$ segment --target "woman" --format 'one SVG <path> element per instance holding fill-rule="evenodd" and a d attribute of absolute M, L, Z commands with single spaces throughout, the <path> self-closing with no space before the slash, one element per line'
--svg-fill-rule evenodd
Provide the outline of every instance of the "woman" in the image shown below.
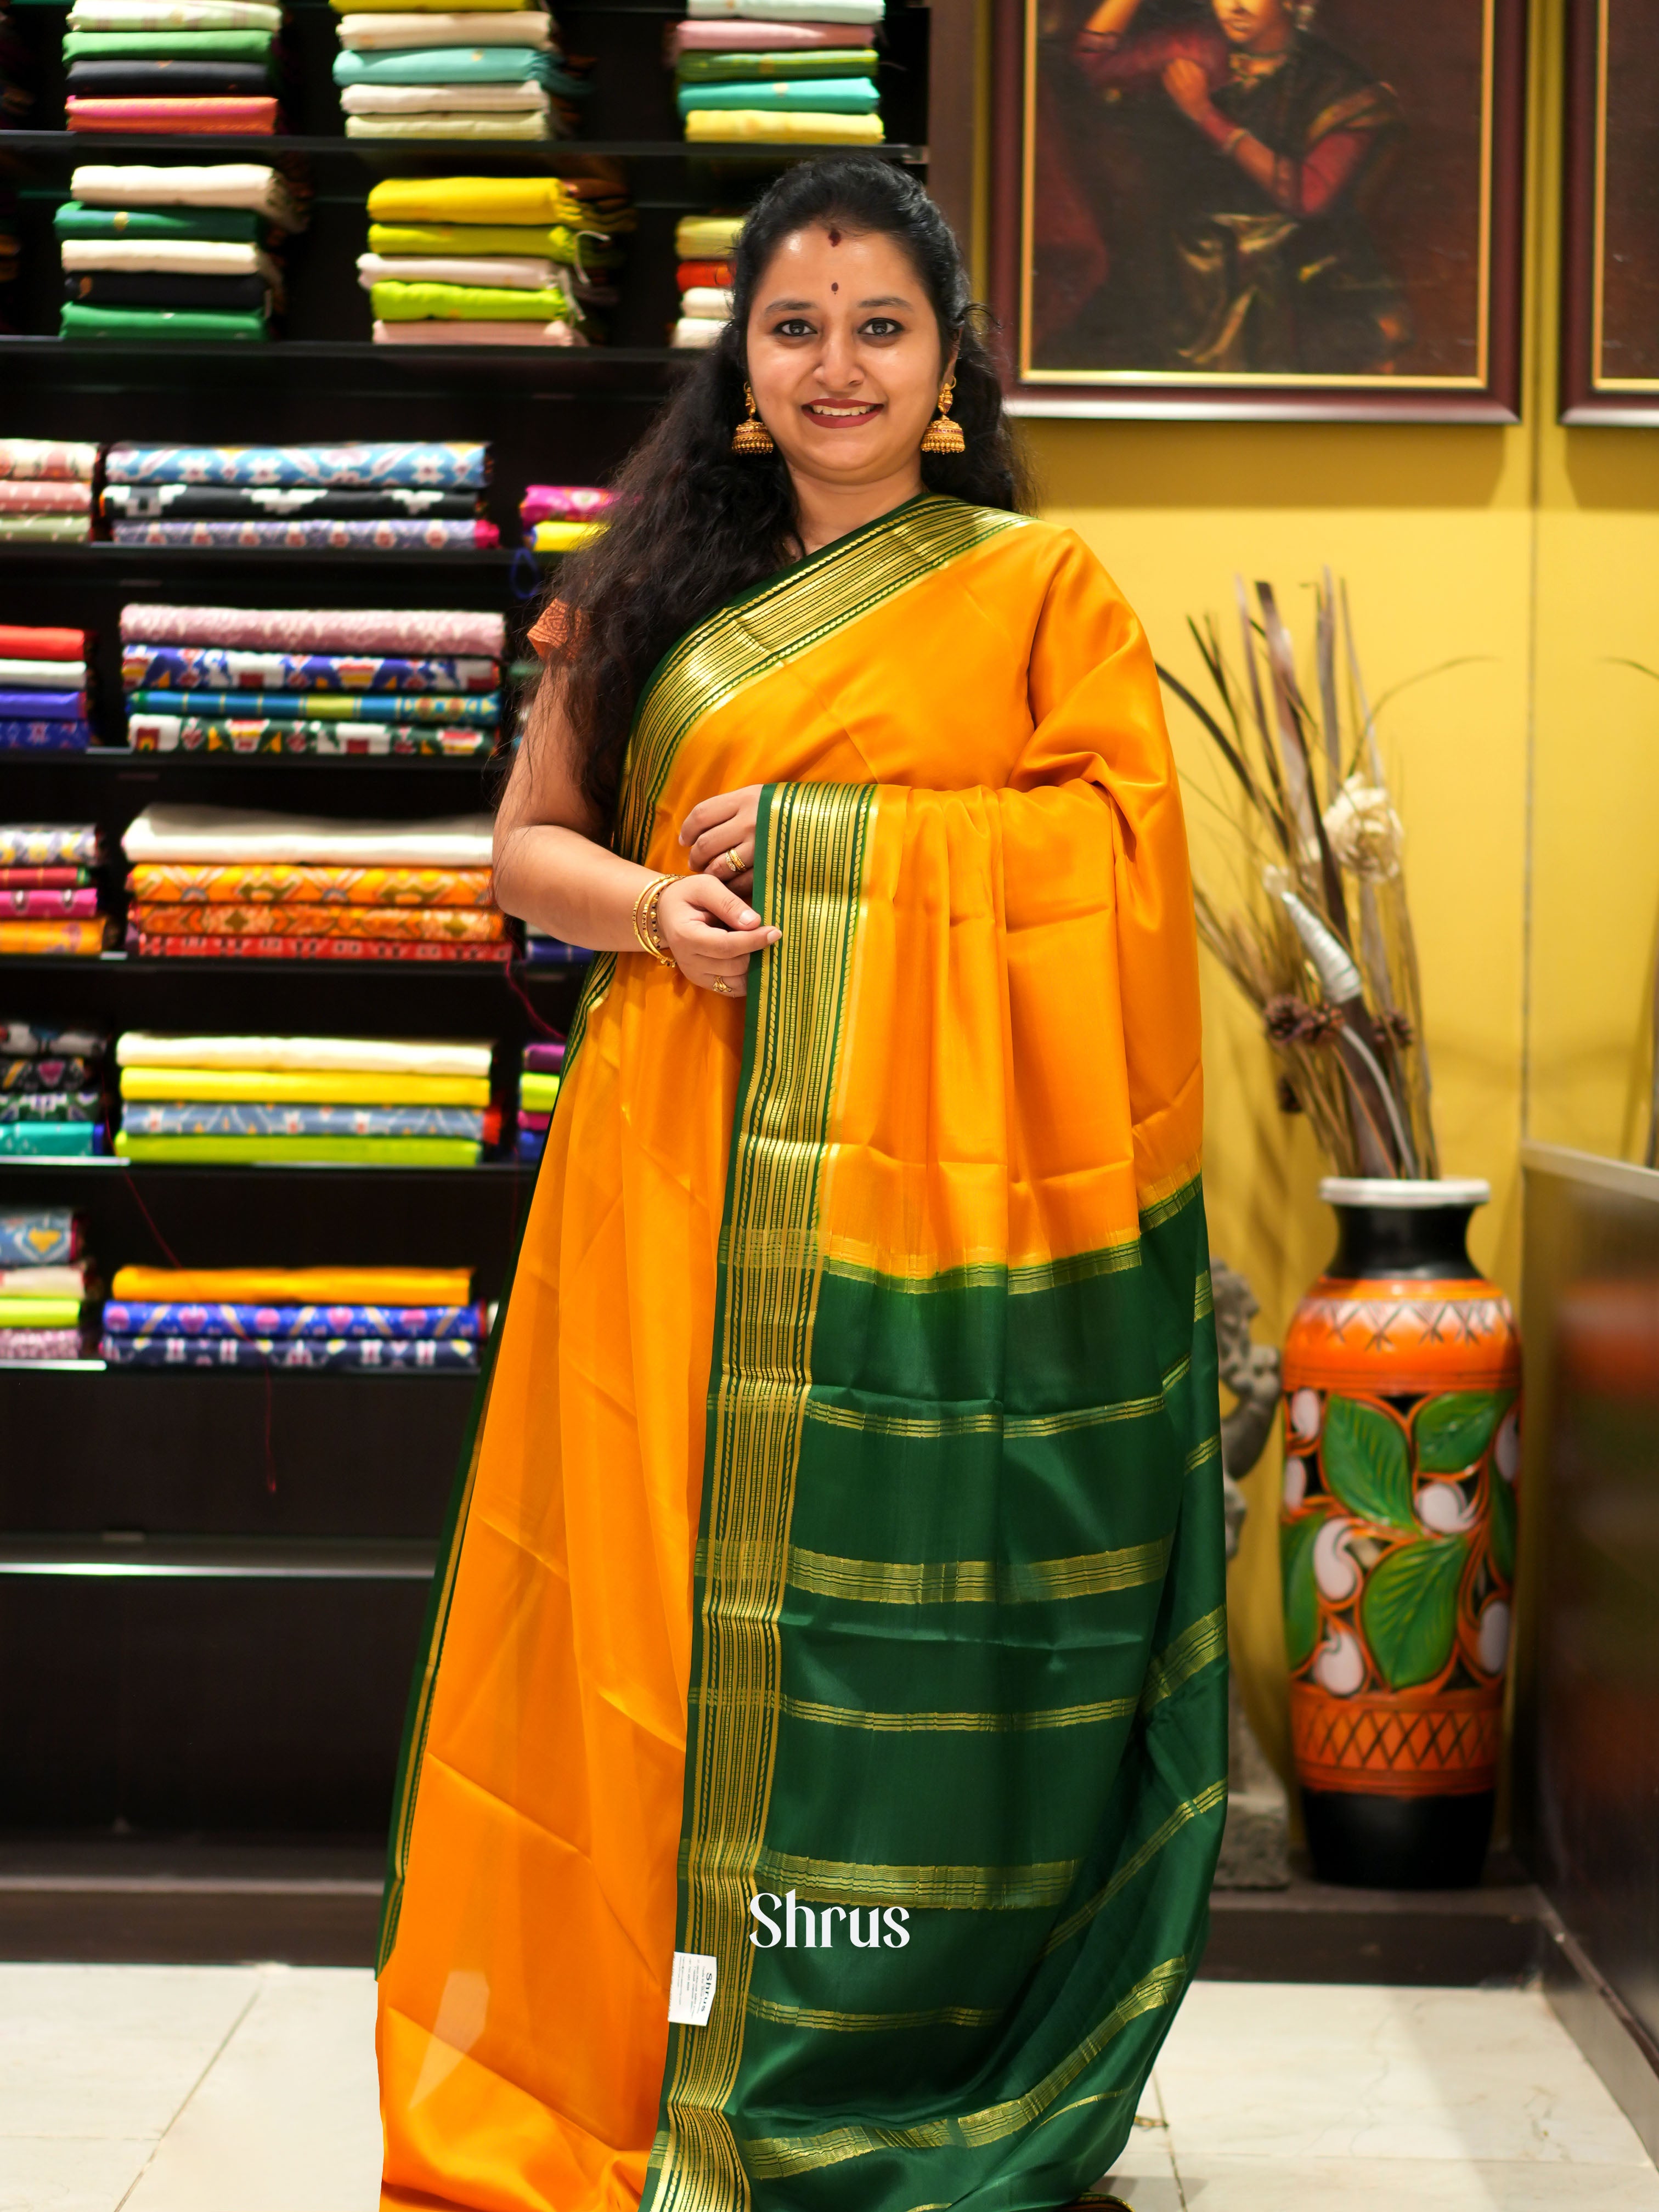
<path fill-rule="evenodd" d="M 1214 1357 L 1197 1165 L 1200 1117 L 1194 945 L 1182 827 L 1151 657 L 1134 617 L 1078 539 L 1022 515 L 997 384 L 973 325 L 955 240 L 920 188 L 876 159 L 795 169 L 762 199 L 738 247 L 732 320 L 625 469 L 610 532 L 564 575 L 543 687 L 497 824 L 497 891 L 507 910 L 597 949 L 436 1594 L 394 1826 L 380 1992 L 386 2205 L 545 2209 L 1059 2207 L 1109 2166 L 1198 1950 L 1224 1800 L 1224 1627 Z M 936 449 L 953 386 L 966 451 Z"/>
<path fill-rule="evenodd" d="M 1412 332 L 1405 299 L 1376 255 L 1363 216 L 1363 200 L 1384 175 L 1401 132 L 1395 94 L 1311 31 L 1312 0 L 1214 0 L 1191 25 L 1134 30 L 1143 0 L 1101 0 L 1076 40 L 1077 58 L 1091 85 L 1114 100 L 1136 87 L 1148 89 L 1182 120 L 1188 144 L 1167 163 L 1161 203 L 1173 259 L 1172 308 L 1143 366 L 1229 374 L 1375 374 L 1393 372 Z"/>

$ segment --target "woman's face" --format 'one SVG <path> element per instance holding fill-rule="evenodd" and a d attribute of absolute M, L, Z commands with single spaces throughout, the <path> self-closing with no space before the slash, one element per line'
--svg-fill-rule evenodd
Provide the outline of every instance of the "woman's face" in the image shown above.
<path fill-rule="evenodd" d="M 749 380 L 759 413 L 792 470 L 845 485 L 878 483 L 912 465 L 935 409 L 945 369 L 937 322 L 917 270 L 902 247 L 890 236 L 814 225 L 784 238 L 757 283 L 745 335 Z"/>
<path fill-rule="evenodd" d="M 1292 27 L 1290 0 L 1212 0 L 1218 26 L 1231 45 L 1261 52 L 1275 52 L 1288 40 Z"/>

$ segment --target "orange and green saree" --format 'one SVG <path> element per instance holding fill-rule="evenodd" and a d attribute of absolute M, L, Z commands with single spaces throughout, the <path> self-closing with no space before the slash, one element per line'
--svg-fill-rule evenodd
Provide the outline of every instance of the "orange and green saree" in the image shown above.
<path fill-rule="evenodd" d="M 655 871 L 684 867 L 678 827 L 699 799 L 763 781 L 753 902 L 783 935 L 728 1001 L 636 955 L 594 961 L 437 1577 L 394 1819 L 379 1986 L 386 2206 L 534 2212 L 1042 2212 L 1067 2204 L 1110 2167 L 1200 1947 L 1225 1796 L 1225 1627 L 1215 1366 L 1199 1160 L 1201 1115 L 1196 960 L 1183 825 L 1151 656 L 1133 614 L 1076 537 L 1038 522 L 926 495 L 720 609 L 672 651 L 646 688 L 630 746 L 616 843 Z"/>

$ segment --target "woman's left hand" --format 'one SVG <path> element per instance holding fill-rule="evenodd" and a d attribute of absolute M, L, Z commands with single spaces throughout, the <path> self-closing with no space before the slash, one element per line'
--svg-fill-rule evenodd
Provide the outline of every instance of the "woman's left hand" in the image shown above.
<path fill-rule="evenodd" d="M 709 798 L 691 809 L 683 823 L 678 842 L 689 848 L 692 870 L 713 874 L 745 900 L 751 893 L 760 783 Z"/>
<path fill-rule="evenodd" d="M 1212 105 L 1208 76 L 1202 65 L 1189 58 L 1179 58 L 1170 62 L 1162 72 L 1163 87 L 1174 103 L 1193 121 L 1202 125 Z"/>

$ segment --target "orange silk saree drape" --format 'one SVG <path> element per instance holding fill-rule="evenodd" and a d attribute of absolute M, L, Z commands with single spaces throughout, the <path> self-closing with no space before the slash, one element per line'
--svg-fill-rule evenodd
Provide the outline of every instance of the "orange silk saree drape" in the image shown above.
<path fill-rule="evenodd" d="M 1182 823 L 1150 655 L 1133 616 L 1078 539 L 1039 523 L 926 495 L 714 613 L 654 673 L 636 718 L 616 836 L 620 850 L 665 872 L 684 866 L 678 826 L 700 798 L 763 781 L 754 897 L 783 940 L 751 964 L 748 1000 L 726 1001 L 635 956 L 595 960 L 437 1577 L 394 1820 L 380 1986 L 386 2204 L 530 2212 L 915 2212 L 1060 2207 L 1109 2166 L 1200 1947 L 1225 1796 L 1225 1632 L 1213 1344 L 1198 1160 L 1201 1120 L 1195 953 Z M 677 1954 L 709 2000 L 702 2018 L 668 2020 Z"/>

